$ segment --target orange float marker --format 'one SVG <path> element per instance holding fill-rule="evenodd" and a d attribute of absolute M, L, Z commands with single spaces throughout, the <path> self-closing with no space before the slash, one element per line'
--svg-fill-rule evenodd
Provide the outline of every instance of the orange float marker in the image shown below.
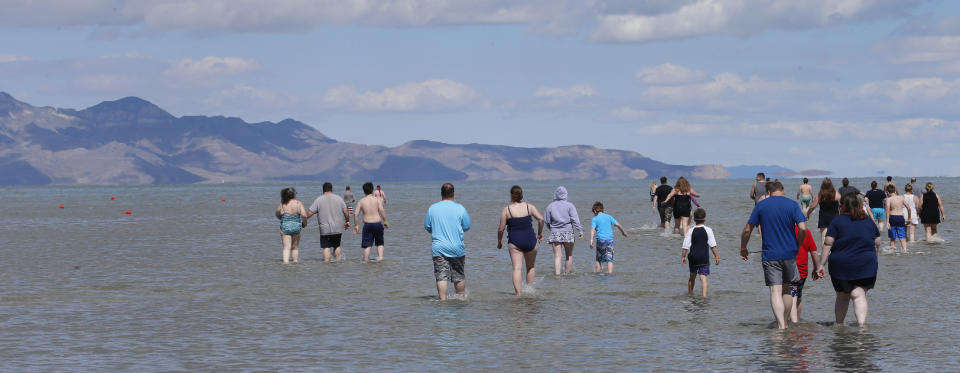
<path fill-rule="evenodd" d="M 111 195 L 110 200 L 115 200 L 115 198 L 116 197 L 112 196 Z"/>
<path fill-rule="evenodd" d="M 59 205 L 60 210 L 61 209 L 64 209 L 65 208 L 64 205 L 60 204 L 62 205 Z"/>
<path fill-rule="evenodd" d="M 226 202 L 226 199 L 225 198 L 221 198 L 221 202 Z"/>
<path fill-rule="evenodd" d="M 132 214 L 130 210 L 126 210 L 125 213 L 126 215 L 130 215 Z"/>

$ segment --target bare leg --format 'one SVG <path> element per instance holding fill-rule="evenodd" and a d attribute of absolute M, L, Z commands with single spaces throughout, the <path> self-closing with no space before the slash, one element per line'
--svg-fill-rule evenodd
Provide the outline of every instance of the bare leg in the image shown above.
<path fill-rule="evenodd" d="M 512 263 L 512 280 L 516 295 L 520 297 L 523 283 L 523 253 L 516 249 L 516 248 L 513 244 L 509 244 L 509 252 Z"/>
<path fill-rule="evenodd" d="M 333 259 L 335 260 L 339 260 L 341 259 L 342 251 L 341 247 L 339 246 L 333 250 Z"/>
<path fill-rule="evenodd" d="M 856 318 L 859 326 L 864 326 L 866 321 L 868 310 L 868 305 L 866 295 L 866 290 L 860 287 L 856 287 L 850 294 L 853 300 L 854 304 L 854 309 Z"/>
<path fill-rule="evenodd" d="M 524 261 L 526 265 L 526 282 L 528 285 L 533 283 L 535 280 L 535 274 L 536 276 L 535 267 L 536 257 L 538 250 L 534 249 L 529 252 L 523 253 Z"/>
<path fill-rule="evenodd" d="M 675 222 L 673 232 L 673 234 L 681 234 L 681 230 L 680 232 L 681 226 L 681 218 L 675 218 Z"/>
<path fill-rule="evenodd" d="M 800 322 L 799 321 L 799 312 L 800 306 L 796 297 L 792 297 L 790 314 L 790 318 L 791 322 L 796 323 Z"/>
<path fill-rule="evenodd" d="M 688 294 L 692 296 L 694 288 L 695 285 L 696 273 L 690 273 L 688 281 Z"/>
<path fill-rule="evenodd" d="M 382 245 L 378 245 L 380 246 L 377 246 L 378 257 L 378 261 L 382 261 L 383 260 L 384 246 Z"/>
<path fill-rule="evenodd" d="M 462 297 L 465 293 L 465 280 L 459 282 L 455 282 L 455 290 L 456 294 Z"/>
<path fill-rule="evenodd" d="M 436 283 L 438 294 L 439 300 L 443 301 L 447 299 L 447 295 L 448 283 L 447 281 L 437 281 Z"/>
<path fill-rule="evenodd" d="M 903 252 L 906 253 L 908 252 L 907 241 L 904 239 L 899 239 L 900 242 L 902 247 Z"/>
<path fill-rule="evenodd" d="M 571 273 L 574 271 L 573 258 L 572 254 L 574 247 L 574 243 L 572 242 L 563 244 L 565 251 L 566 258 L 565 269 L 565 273 Z"/>
<path fill-rule="evenodd" d="M 562 259 L 563 254 L 562 250 L 564 245 L 558 242 L 552 243 L 552 244 L 554 252 L 555 275 L 559 275 L 561 274 L 563 258 Z"/>
<path fill-rule="evenodd" d="M 850 299 L 850 293 L 837 292 L 837 295 L 835 305 L 835 317 L 836 325 L 843 325 L 848 308 Z"/>
<path fill-rule="evenodd" d="M 297 263 L 299 260 L 299 252 L 298 248 L 301 235 L 299 234 L 292 236 L 291 249 L 291 258 L 293 263 Z"/>
<path fill-rule="evenodd" d="M 792 312 L 793 302 L 793 298 L 790 293 L 790 288 L 788 284 L 783 287 L 781 298 L 784 306 L 784 321 L 788 320 L 792 320 L 793 316 Z"/>
<path fill-rule="evenodd" d="M 925 241 L 930 241 L 932 237 L 932 225 L 930 224 L 924 224 L 925 236 Z"/>
<path fill-rule="evenodd" d="M 916 225 L 909 222 L 908 227 L 908 239 L 911 243 L 915 241 L 915 237 Z"/>
<path fill-rule="evenodd" d="M 785 306 L 782 291 L 782 285 L 769 285 L 771 308 L 775 316 L 779 329 L 786 329 L 787 326 L 785 317 Z"/>
<path fill-rule="evenodd" d="M 291 249 L 292 243 L 292 237 L 289 235 L 281 234 L 282 244 L 283 249 L 282 250 L 282 263 L 289 263 Z"/>
<path fill-rule="evenodd" d="M 896 239 L 892 238 L 890 239 L 889 250 L 891 251 L 895 251 L 896 249 L 895 242 L 896 244 Z"/>
<path fill-rule="evenodd" d="M 608 274 L 612 274 L 613 273 L 613 269 L 614 265 L 612 261 L 611 262 L 607 262 L 607 272 Z"/>
<path fill-rule="evenodd" d="M 823 247 L 824 245 L 825 239 L 827 232 L 827 228 L 823 228 L 822 230 L 821 228 L 821 243 L 820 247 Z"/>
<path fill-rule="evenodd" d="M 602 270 L 602 266 L 600 262 L 595 262 L 595 272 L 601 272 Z"/>
<path fill-rule="evenodd" d="M 931 236 L 934 237 L 938 237 L 938 225 L 936 224 L 931 224 Z"/>
<path fill-rule="evenodd" d="M 702 295 L 705 299 L 707 297 L 708 291 L 708 281 L 707 276 L 703 275 L 699 275 L 700 281 L 701 281 Z"/>
<path fill-rule="evenodd" d="M 325 262 L 329 262 L 331 258 L 331 249 L 329 248 L 324 248 L 322 249 L 323 253 L 323 261 Z"/>
<path fill-rule="evenodd" d="M 690 218 L 688 217 L 681 217 L 680 220 L 681 230 L 680 234 L 686 234 L 686 233 L 689 229 L 689 222 Z"/>
<path fill-rule="evenodd" d="M 364 247 L 363 250 L 363 262 L 367 262 L 369 261 L 370 251 L 371 247 Z"/>
<path fill-rule="evenodd" d="M 801 311 L 802 311 L 802 305 L 801 300 L 799 297 L 796 301 L 795 299 L 796 306 L 795 309 L 796 309 L 794 313 L 796 314 L 798 320 L 799 320 Z"/>

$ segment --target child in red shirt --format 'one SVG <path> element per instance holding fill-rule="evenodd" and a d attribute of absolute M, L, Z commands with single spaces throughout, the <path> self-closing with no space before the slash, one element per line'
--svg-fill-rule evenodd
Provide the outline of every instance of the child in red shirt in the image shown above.
<path fill-rule="evenodd" d="M 799 315 L 802 308 L 802 291 L 805 281 L 808 276 L 808 254 L 813 257 L 814 270 L 809 272 L 815 272 L 819 268 L 820 258 L 815 241 L 809 229 L 807 229 L 806 236 L 798 251 L 796 262 L 798 270 L 801 280 L 791 283 L 791 295 L 793 299 L 790 315 L 791 322 L 796 323 L 799 321 Z M 799 237 L 799 227 L 795 225 L 795 234 Z"/>

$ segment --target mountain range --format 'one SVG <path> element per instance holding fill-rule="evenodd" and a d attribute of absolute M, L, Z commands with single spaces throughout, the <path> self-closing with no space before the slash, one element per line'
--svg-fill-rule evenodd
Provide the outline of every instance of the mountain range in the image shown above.
<path fill-rule="evenodd" d="M 533 148 L 475 144 L 451 144 L 419 140 L 392 147 L 341 142 L 328 137 L 312 126 L 290 119 L 274 122 L 249 123 L 237 118 L 218 116 L 174 116 L 148 101 L 134 97 L 105 102 L 80 110 L 32 106 L 0 91 L 0 185 L 91 184 L 173 184 L 270 181 L 277 180 L 322 181 L 410 181 L 600 179 L 640 179 L 663 176 L 671 177 L 724 178 L 731 174 L 721 165 L 673 165 L 657 161 L 634 152 L 577 145 L 548 148 Z"/>

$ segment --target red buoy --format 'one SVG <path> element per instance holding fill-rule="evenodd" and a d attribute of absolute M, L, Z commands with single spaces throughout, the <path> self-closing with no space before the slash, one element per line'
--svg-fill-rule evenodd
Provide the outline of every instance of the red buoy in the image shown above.
<path fill-rule="evenodd" d="M 64 209 L 65 208 L 64 205 L 60 204 L 62 205 L 59 205 L 60 210 L 61 209 Z"/>
<path fill-rule="evenodd" d="M 130 210 L 126 210 L 125 213 L 125 214 L 130 215 L 132 214 Z"/>
<path fill-rule="evenodd" d="M 225 198 L 221 198 L 221 202 L 226 202 L 226 199 Z"/>
<path fill-rule="evenodd" d="M 115 200 L 115 198 L 116 197 L 112 196 L 111 195 L 110 200 Z"/>

